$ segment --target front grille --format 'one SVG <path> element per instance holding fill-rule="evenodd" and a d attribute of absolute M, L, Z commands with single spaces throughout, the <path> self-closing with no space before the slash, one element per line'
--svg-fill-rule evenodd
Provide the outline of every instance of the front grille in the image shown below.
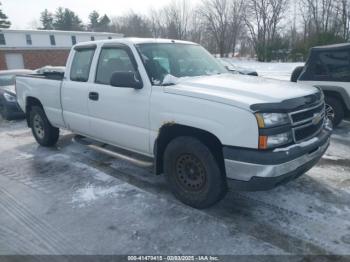
<path fill-rule="evenodd" d="M 300 111 L 290 113 L 290 118 L 292 123 L 293 129 L 292 127 L 293 132 L 294 142 L 301 142 L 311 138 L 317 135 L 322 129 L 324 124 L 325 118 L 325 105 L 323 102 L 317 105 Z"/>
<path fill-rule="evenodd" d="M 313 118 L 315 114 L 322 112 L 322 111 L 324 108 L 324 104 L 322 104 L 313 109 L 309 109 L 309 110 L 298 113 L 296 113 L 292 114 L 292 120 L 294 123 L 298 123 L 307 122 L 308 120 Z"/>
<path fill-rule="evenodd" d="M 318 133 L 322 128 L 324 123 L 323 120 L 318 124 L 316 125 L 310 124 L 309 126 L 297 128 L 294 129 L 294 133 L 295 139 L 296 141 L 300 141 L 310 138 Z"/>

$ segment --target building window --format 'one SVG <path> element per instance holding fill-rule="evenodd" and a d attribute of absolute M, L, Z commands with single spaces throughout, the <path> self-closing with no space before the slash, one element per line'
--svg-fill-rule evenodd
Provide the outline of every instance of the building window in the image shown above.
<path fill-rule="evenodd" d="M 5 37 L 4 34 L 0 34 L 0 45 L 6 45 Z"/>
<path fill-rule="evenodd" d="M 32 39 L 30 34 L 26 34 L 26 41 L 27 45 L 32 45 Z"/>
<path fill-rule="evenodd" d="M 93 36 L 91 36 L 91 41 L 95 41 L 95 37 Z"/>
<path fill-rule="evenodd" d="M 56 45 L 55 36 L 54 35 L 50 35 L 50 42 L 52 46 L 55 46 Z"/>
<path fill-rule="evenodd" d="M 112 39 L 111 35 L 110 37 L 109 35 L 108 39 Z"/>
<path fill-rule="evenodd" d="M 77 43 L 76 36 L 71 36 L 72 44 L 73 45 L 75 45 Z"/>

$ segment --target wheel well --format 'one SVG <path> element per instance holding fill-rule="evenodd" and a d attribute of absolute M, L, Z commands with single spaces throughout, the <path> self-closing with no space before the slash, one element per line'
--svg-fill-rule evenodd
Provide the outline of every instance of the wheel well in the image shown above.
<path fill-rule="evenodd" d="M 37 106 L 43 108 L 43 106 L 40 101 L 36 98 L 32 97 L 27 97 L 26 102 L 26 109 L 25 113 L 26 115 L 26 119 L 28 127 L 31 127 L 30 118 L 30 114 L 32 107 Z"/>
<path fill-rule="evenodd" d="M 335 91 L 329 91 L 325 90 L 323 91 L 326 97 L 331 97 L 335 98 L 340 101 L 343 107 L 345 115 L 348 116 L 350 115 L 350 111 L 348 107 L 347 107 L 341 94 Z"/>
<path fill-rule="evenodd" d="M 174 139 L 178 137 L 185 136 L 189 136 L 197 138 L 199 140 L 209 148 L 215 157 L 222 172 L 225 172 L 225 168 L 222 148 L 222 144 L 216 136 L 211 133 L 204 130 L 182 125 L 176 124 L 166 124 L 160 129 L 158 138 L 155 143 L 154 151 L 155 159 L 155 173 L 158 175 L 163 173 L 163 158 L 165 150 L 168 144 Z"/>

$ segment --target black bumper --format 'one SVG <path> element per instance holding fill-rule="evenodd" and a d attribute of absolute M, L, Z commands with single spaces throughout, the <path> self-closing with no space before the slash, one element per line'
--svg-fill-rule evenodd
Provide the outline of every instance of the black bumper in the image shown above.
<path fill-rule="evenodd" d="M 7 100 L 2 100 L 1 102 L 2 112 L 6 112 L 4 116 L 7 120 L 24 118 L 25 116 L 25 114 L 17 103 L 11 102 L 5 101 Z M 6 108 L 6 110 L 2 110 L 5 108 Z"/>

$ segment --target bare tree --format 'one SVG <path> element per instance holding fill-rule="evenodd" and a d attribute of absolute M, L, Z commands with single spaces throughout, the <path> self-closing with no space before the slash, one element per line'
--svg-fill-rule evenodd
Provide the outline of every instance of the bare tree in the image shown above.
<path fill-rule="evenodd" d="M 152 37 L 157 38 L 164 37 L 164 29 L 161 12 L 162 11 L 158 10 L 152 8 L 150 11 L 148 16 L 150 24 L 150 28 L 152 33 Z"/>
<path fill-rule="evenodd" d="M 341 22 L 340 22 L 342 30 L 342 36 L 344 40 L 348 41 L 350 36 L 350 31 L 349 33 L 350 27 L 350 15 L 349 0 L 339 0 L 339 4 L 337 8 L 339 13 L 341 14 Z"/>
<path fill-rule="evenodd" d="M 311 23 L 312 29 L 314 29 L 316 34 L 328 32 L 335 29 L 335 28 L 331 26 L 335 24 L 331 22 L 336 21 L 339 14 L 336 11 L 336 7 L 339 1 L 331 0 L 301 0 L 301 6 L 305 17 L 310 19 L 306 19 Z M 336 15 L 336 17 L 333 16 Z"/>
<path fill-rule="evenodd" d="M 278 37 L 278 32 L 281 21 L 287 9 L 289 1 L 287 0 L 247 0 L 247 14 L 245 17 L 245 22 L 250 34 L 259 61 L 269 61 L 271 58 L 271 48 Z"/>
<path fill-rule="evenodd" d="M 229 0 L 203 0 L 202 6 L 199 11 L 205 20 L 207 26 L 207 30 L 211 33 L 216 42 L 220 56 L 223 57 L 225 53 L 226 48 L 225 43 L 226 45 L 226 38 L 228 33 L 229 27 Z"/>
<path fill-rule="evenodd" d="M 191 9 L 188 1 L 184 0 L 173 0 L 170 4 L 163 9 L 164 18 L 164 22 L 166 27 L 167 35 L 168 38 L 181 39 L 186 39 L 188 33 L 188 29 L 190 18 Z"/>
<path fill-rule="evenodd" d="M 239 37 L 242 32 L 242 29 L 246 29 L 244 27 L 244 18 L 246 11 L 246 6 L 244 0 L 237 0 L 231 2 L 229 18 L 229 45 L 230 51 L 234 54 L 235 54 L 237 42 Z"/>

